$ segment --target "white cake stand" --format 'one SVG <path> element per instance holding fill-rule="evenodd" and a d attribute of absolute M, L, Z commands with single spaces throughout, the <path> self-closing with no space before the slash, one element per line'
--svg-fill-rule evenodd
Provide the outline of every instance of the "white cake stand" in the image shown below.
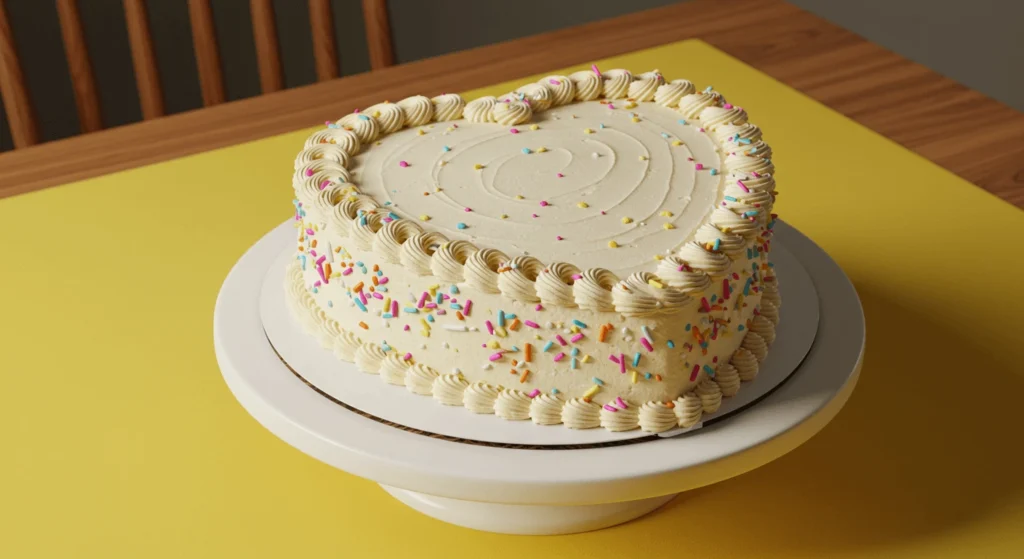
<path fill-rule="evenodd" d="M 750 407 L 683 436 L 652 439 L 613 447 L 549 450 L 511 449 L 448 441 L 405 431 L 357 414 L 310 389 L 280 361 L 266 338 L 260 318 L 259 302 L 262 279 L 284 245 L 280 234 L 270 233 L 250 249 L 231 270 L 219 294 L 214 315 L 214 341 L 217 358 L 227 384 L 245 409 L 275 435 L 315 458 L 356 475 L 378 482 L 391 495 L 422 513 L 450 523 L 486 531 L 519 534 L 561 534 L 594 530 L 632 520 L 661 506 L 681 492 L 728 479 L 768 463 L 799 446 L 824 427 L 845 404 L 856 383 L 862 360 L 865 336 L 863 313 L 855 290 L 840 268 L 818 246 L 794 229 L 779 222 L 774 240 L 795 255 L 813 280 L 819 299 L 820 318 L 814 344 L 804 361 L 785 383 Z"/>

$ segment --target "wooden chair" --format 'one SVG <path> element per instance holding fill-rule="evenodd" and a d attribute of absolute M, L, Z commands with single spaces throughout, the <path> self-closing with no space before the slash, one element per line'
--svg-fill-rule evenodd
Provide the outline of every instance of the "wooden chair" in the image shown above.
<path fill-rule="evenodd" d="M 63 40 L 82 134 L 103 129 L 98 93 L 76 0 L 56 0 Z M 3 0 L 0 0 L 0 88 L 16 150 L 39 143 L 37 124 L 15 46 Z M 122 0 L 143 120 L 164 116 L 164 102 L 148 20 L 145 0 Z M 204 107 L 225 102 L 225 89 L 209 0 L 187 0 L 194 48 Z M 249 0 L 262 93 L 280 90 L 284 85 L 272 0 Z M 339 77 L 330 0 L 308 0 L 316 71 L 319 82 Z M 394 60 L 386 0 L 362 0 L 371 70 L 393 65 Z"/>

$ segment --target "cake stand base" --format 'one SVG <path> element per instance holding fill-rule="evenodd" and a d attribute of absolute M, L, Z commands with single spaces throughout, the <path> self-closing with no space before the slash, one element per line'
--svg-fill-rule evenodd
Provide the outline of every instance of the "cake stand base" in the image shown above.
<path fill-rule="evenodd" d="M 401 502 L 428 516 L 463 527 L 490 532 L 521 535 L 549 535 L 579 533 L 614 526 L 643 516 L 663 505 L 678 495 L 674 494 L 622 502 L 582 505 L 524 505 L 480 502 L 440 497 L 381 484 L 382 488 Z"/>
<path fill-rule="evenodd" d="M 551 449 L 509 448 L 444 440 L 396 428 L 359 414 L 309 388 L 281 362 L 267 338 L 259 313 L 261 280 L 291 238 L 290 231 L 277 229 L 264 237 L 235 264 L 219 294 L 214 315 L 214 349 L 226 383 L 243 407 L 268 430 L 298 449 L 326 463 L 376 482 L 401 502 L 435 519 L 474 529 L 513 534 L 563 534 L 603 528 L 644 516 L 683 492 L 725 480 L 757 468 L 797 448 L 824 427 L 844 405 L 856 384 L 862 362 L 865 336 L 864 316 L 855 290 L 841 270 L 820 248 L 793 228 L 779 222 L 773 240 L 795 256 L 811 278 L 818 295 L 820 313 L 816 337 L 804 361 L 783 384 L 749 407 L 705 424 L 702 428 L 669 438 L 652 437 L 616 446 Z M 784 282 L 785 269 L 778 270 Z"/>

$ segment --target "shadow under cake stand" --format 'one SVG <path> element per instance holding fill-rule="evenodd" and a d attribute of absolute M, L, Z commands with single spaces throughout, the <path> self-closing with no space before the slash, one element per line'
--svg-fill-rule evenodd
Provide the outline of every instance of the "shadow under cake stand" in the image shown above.
<path fill-rule="evenodd" d="M 289 222 L 274 229 L 247 251 L 230 272 L 218 296 L 214 317 L 214 345 L 225 381 L 242 406 L 267 429 L 296 448 L 328 464 L 378 483 L 391 495 L 420 512 L 450 523 L 486 531 L 519 534 L 560 534 L 594 530 L 632 520 L 654 510 L 682 492 L 728 479 L 766 464 L 804 443 L 836 416 L 854 388 L 861 367 L 865 337 L 863 313 L 855 289 L 835 262 L 819 246 L 781 221 L 775 228 L 773 255 L 784 301 L 777 339 L 760 374 L 697 429 L 655 436 L 634 431 L 619 435 L 598 429 L 581 432 L 475 415 L 462 408 L 449 408 L 360 372 L 352 365 L 331 361 L 332 375 L 323 376 L 323 365 L 309 361 L 297 364 L 270 339 L 294 352 L 293 344 L 318 344 L 294 322 L 290 341 L 282 331 L 264 327 L 269 287 L 277 285 L 272 297 L 284 298 L 282 254 L 291 248 L 295 231 Z M 388 407 L 385 403 L 403 399 L 429 413 L 409 413 L 408 406 Z M 618 440 L 616 446 L 566 448 L 565 444 L 587 445 Z M 787 275 L 805 283 L 802 289 L 786 289 Z M 447 421 L 443 414 L 463 414 L 464 421 Z M 787 350 L 777 350 L 790 332 Z"/>

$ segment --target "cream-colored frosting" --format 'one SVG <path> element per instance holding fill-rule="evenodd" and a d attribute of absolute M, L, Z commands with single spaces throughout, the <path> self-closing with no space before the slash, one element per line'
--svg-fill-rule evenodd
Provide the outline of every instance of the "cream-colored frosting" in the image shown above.
<path fill-rule="evenodd" d="M 767 342 L 760 336 L 753 332 L 748 332 L 742 343 L 742 347 L 752 353 L 756 358 L 759 363 L 763 362 L 767 356 Z"/>
<path fill-rule="evenodd" d="M 421 126 L 425 125 L 431 121 L 433 117 L 434 106 L 430 99 L 421 95 L 417 95 L 402 100 L 397 103 L 404 113 L 406 126 L 413 127 Z"/>
<path fill-rule="evenodd" d="M 465 101 L 457 94 L 443 94 L 431 99 L 433 106 L 433 120 L 438 122 L 455 120 L 462 117 Z"/>
<path fill-rule="evenodd" d="M 562 410 L 562 421 L 565 426 L 571 429 L 586 429 L 595 428 L 600 426 L 600 405 L 593 402 L 588 402 L 580 398 L 574 398 L 566 402 Z"/>
<path fill-rule="evenodd" d="M 382 379 L 387 383 L 398 386 L 406 386 L 406 378 L 409 368 L 409 364 L 400 356 L 395 352 L 389 352 L 380 364 L 379 373 Z"/>
<path fill-rule="evenodd" d="M 557 106 L 565 105 L 570 103 L 574 100 L 576 93 L 575 85 L 572 79 L 567 76 L 551 75 L 540 80 L 539 83 L 543 85 L 549 89 L 551 93 L 551 99 L 552 105 Z"/>
<path fill-rule="evenodd" d="M 405 112 L 397 104 L 385 102 L 367 108 L 364 113 L 374 118 L 380 124 L 380 134 L 391 134 L 401 129 L 405 124 Z"/>
<path fill-rule="evenodd" d="M 622 408 L 613 404 L 607 404 L 600 410 L 600 422 L 601 426 L 610 431 L 615 432 L 629 431 L 640 427 L 638 411 L 633 407 Z"/>
<path fill-rule="evenodd" d="M 770 320 L 773 324 L 778 325 L 779 319 L 779 308 L 769 300 L 766 292 L 762 297 L 760 313 L 763 316 Z"/>
<path fill-rule="evenodd" d="M 516 92 L 522 94 L 529 103 L 534 112 L 544 111 L 550 108 L 553 103 L 553 95 L 551 90 L 543 83 L 528 83 L 518 88 Z"/>
<path fill-rule="evenodd" d="M 704 413 L 714 413 L 720 407 L 723 395 L 722 391 L 716 382 L 710 378 L 705 378 L 699 383 L 694 391 L 701 401 Z"/>
<path fill-rule="evenodd" d="M 592 71 L 579 71 L 568 76 L 573 83 L 575 92 L 575 101 L 591 101 L 597 99 L 602 93 L 602 83 L 600 78 Z"/>
<path fill-rule="evenodd" d="M 439 377 L 439 373 L 431 367 L 420 363 L 416 363 L 407 369 L 405 377 L 405 386 L 411 392 L 422 395 L 431 395 L 433 390 L 433 383 Z"/>
<path fill-rule="evenodd" d="M 530 405 L 530 417 L 533 422 L 539 425 L 556 425 L 562 423 L 562 410 L 564 403 L 561 397 L 555 394 L 543 393 L 534 397 Z"/>
<path fill-rule="evenodd" d="M 506 100 L 495 104 L 492 108 L 491 113 L 491 118 L 494 123 L 503 126 L 510 126 L 524 123 L 529 121 L 533 114 L 531 106 L 526 102 L 519 100 Z"/>
<path fill-rule="evenodd" d="M 655 92 L 654 101 L 660 105 L 670 108 L 676 108 L 680 100 L 685 96 L 694 93 L 695 87 L 693 83 L 688 80 L 682 79 L 677 79 L 659 86 Z"/>
<path fill-rule="evenodd" d="M 752 352 L 744 348 L 740 348 L 734 354 L 730 362 L 737 370 L 741 380 L 745 382 L 751 381 L 755 379 L 759 370 L 759 362 Z"/>
<path fill-rule="evenodd" d="M 755 315 L 751 321 L 749 329 L 761 337 L 769 345 L 773 344 L 775 340 L 775 327 L 772 321 L 761 315 Z"/>
<path fill-rule="evenodd" d="M 370 116 L 359 113 L 347 115 L 338 120 L 336 124 L 341 126 L 346 130 L 352 131 L 359 139 L 362 144 L 367 144 L 376 140 L 380 133 L 380 125 L 376 119 Z"/>
<path fill-rule="evenodd" d="M 701 421 L 703 410 L 703 404 L 701 399 L 695 392 L 691 391 L 681 396 L 675 400 L 673 410 L 677 419 L 678 425 L 685 428 L 691 427 Z"/>
<path fill-rule="evenodd" d="M 472 101 L 466 104 L 463 111 L 463 115 L 467 121 L 478 123 L 484 123 L 493 122 L 492 111 L 497 102 L 496 98 L 492 96 L 483 96 Z"/>
<path fill-rule="evenodd" d="M 717 105 L 721 102 L 721 97 L 717 92 L 702 92 L 692 93 L 684 96 L 680 99 L 677 105 L 679 113 L 686 119 L 696 119 L 701 113 L 706 108 Z"/>
<path fill-rule="evenodd" d="M 470 385 L 461 375 L 453 374 L 446 374 L 435 377 L 432 387 L 432 394 L 435 400 L 445 405 L 452 406 L 462 406 L 464 391 Z"/>
<path fill-rule="evenodd" d="M 675 404 L 667 404 L 663 402 L 646 402 L 641 407 L 639 413 L 639 426 L 643 431 L 658 433 L 666 431 L 676 427 L 678 422 L 673 408 Z"/>
<path fill-rule="evenodd" d="M 344 331 L 336 340 L 334 346 L 334 354 L 338 359 L 349 362 L 354 362 L 356 352 L 362 343 L 356 335 L 349 331 Z"/>
<path fill-rule="evenodd" d="M 665 80 L 659 72 L 656 70 L 651 72 L 647 72 L 636 76 L 636 80 L 629 85 L 628 92 L 628 96 L 636 101 L 645 102 L 654 100 L 655 94 L 659 87 L 665 84 Z"/>
<path fill-rule="evenodd" d="M 617 99 L 626 97 L 629 93 L 629 89 L 633 79 L 631 72 L 623 69 L 614 69 L 604 72 L 602 79 L 603 83 L 602 92 L 604 97 L 608 99 Z"/>
<path fill-rule="evenodd" d="M 530 397 L 524 392 L 514 389 L 506 389 L 499 394 L 494 404 L 494 411 L 496 415 L 505 419 L 512 420 L 526 420 L 530 418 L 530 409 L 532 401 Z"/>
<path fill-rule="evenodd" d="M 468 385 L 464 391 L 463 398 L 464 407 L 475 413 L 487 414 L 494 413 L 494 405 L 497 398 L 501 391 L 501 388 L 482 382 L 479 382 Z"/>
<path fill-rule="evenodd" d="M 379 374 L 381 365 L 387 354 L 377 345 L 370 343 L 364 343 L 356 350 L 354 361 L 360 370 L 366 373 L 375 374 Z"/>
<path fill-rule="evenodd" d="M 723 363 L 717 367 L 714 379 L 718 385 L 724 397 L 733 397 L 738 391 L 741 384 L 741 380 L 737 369 L 732 365 L 728 363 Z"/>

